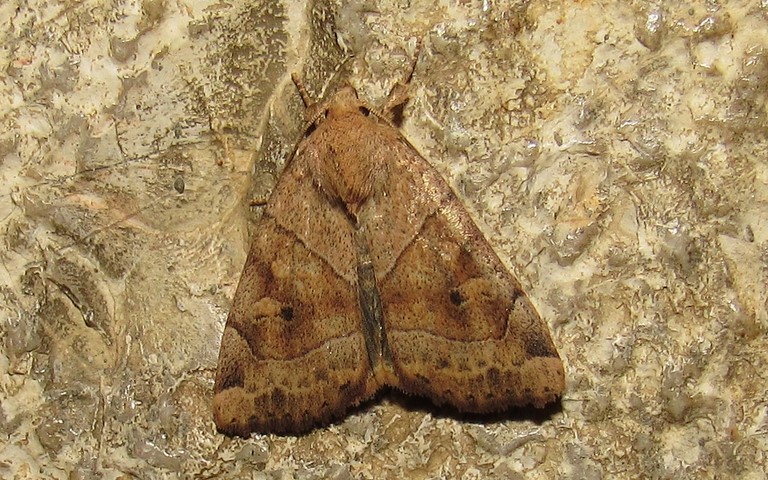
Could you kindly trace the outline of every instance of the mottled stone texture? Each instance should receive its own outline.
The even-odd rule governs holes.
[[[765,477],[768,296],[768,123],[765,93],[768,85],[768,9],[763,2],[504,2],[162,2],[10,2],[0,5],[3,71],[0,75],[0,259],[0,329],[0,476],[12,478],[179,478],[219,476],[225,478],[761,478]],[[417,38],[424,44],[404,118],[403,133],[455,189],[549,325],[566,369],[567,387],[560,409],[540,416],[525,409],[504,417],[467,418],[393,392],[357,410],[342,422],[299,438],[259,436],[246,440],[227,438],[215,432],[211,411],[213,377],[220,338],[248,244],[249,229],[277,176],[301,134],[300,104],[288,74],[299,70],[314,96],[348,78],[366,99],[378,102],[407,67]]]

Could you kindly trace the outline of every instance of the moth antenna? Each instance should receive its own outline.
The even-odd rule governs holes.
[[[304,129],[306,130],[312,125],[318,122],[323,115],[325,108],[325,104],[322,104],[313,100],[309,94],[297,72],[292,72],[291,78],[299,92],[305,106],[304,118],[305,122]]]
[[[387,123],[392,124],[395,116],[394,109],[399,106],[404,104],[409,98],[409,85],[411,81],[421,54],[422,43],[421,39],[417,39],[414,55],[409,65],[408,69],[401,80],[397,81],[393,86],[385,102],[382,107],[374,111],[374,115],[386,121]]]
[[[417,38],[414,50],[414,55],[409,66],[409,68],[404,77],[402,83],[408,85],[412,78],[414,73],[421,54],[422,48],[423,43],[421,38]]]
[[[304,104],[308,108],[315,103],[310,96],[307,91],[298,73],[294,72],[291,74],[291,78],[299,92]]]

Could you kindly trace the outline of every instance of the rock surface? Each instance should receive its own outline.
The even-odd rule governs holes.
[[[0,5],[3,71],[0,76],[0,231],[2,236],[0,382],[0,475],[4,478],[563,478],[764,478],[768,428],[765,387],[768,383],[768,95],[768,3],[634,2],[447,1],[183,2],[10,2]],[[226,438],[215,431],[209,406],[220,337],[248,246],[249,226],[269,192],[302,131],[301,102],[289,78],[297,70],[313,95],[348,79],[371,103],[380,102],[411,61],[418,39],[423,44],[403,122],[403,133],[450,182],[547,321],[566,366],[567,391],[560,408],[542,415],[526,410],[495,418],[464,418],[392,392],[364,405],[342,422],[301,437]]]

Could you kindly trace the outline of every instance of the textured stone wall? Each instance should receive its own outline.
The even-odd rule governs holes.
[[[0,80],[0,331],[0,475],[4,478],[664,478],[764,478],[768,437],[768,344],[768,34],[767,2],[666,2],[317,1],[313,3],[250,1],[10,2],[0,5],[3,20]],[[232,440],[215,432],[209,408],[220,335],[247,250],[250,227],[302,132],[301,103],[289,76],[295,70],[315,96],[347,80],[376,105],[411,63],[419,39],[423,44],[403,122],[404,134],[452,185],[503,260],[519,278],[550,327],[566,367],[567,391],[559,407],[544,413],[524,410],[490,418],[466,418],[394,392],[366,403],[341,422],[300,437],[259,436]]]

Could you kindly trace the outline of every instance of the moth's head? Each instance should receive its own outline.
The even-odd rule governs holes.
[[[343,115],[352,112],[359,114],[365,105],[358,97],[358,93],[351,85],[347,83],[336,91],[327,103],[327,117],[331,117]]]

